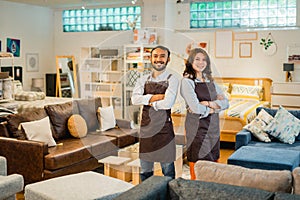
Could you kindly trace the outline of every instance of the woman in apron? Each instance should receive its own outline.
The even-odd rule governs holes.
[[[179,80],[167,71],[166,68],[169,58],[170,53],[168,49],[162,46],[159,46],[152,49],[151,54],[152,74],[143,76],[136,83],[131,100],[134,105],[143,105],[142,117],[141,121],[139,145],[139,156],[141,163],[141,180],[143,181],[153,175],[153,170],[154,162],[160,162],[163,174],[170,177],[175,178],[175,169],[174,164],[176,151],[175,138],[171,116],[171,107],[174,105],[178,90]]]
[[[185,126],[187,141],[187,158],[189,162],[190,168],[191,179],[195,180],[194,166],[195,162],[199,160],[218,161],[220,154],[220,139],[219,116],[218,112],[223,109],[227,109],[229,105],[228,100],[218,86],[213,80],[209,56],[205,50],[200,48],[192,49],[187,60],[185,69],[181,83],[181,87],[180,92],[186,103],[188,111],[186,117]]]

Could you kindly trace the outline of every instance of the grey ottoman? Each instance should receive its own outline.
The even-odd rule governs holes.
[[[249,168],[259,169],[274,170],[289,170],[291,171],[299,165],[300,160],[300,152],[298,151],[284,149],[280,149],[263,147],[247,146],[243,146],[233,153],[228,159],[227,163],[244,167]]]
[[[61,199],[66,200],[78,200],[101,199],[112,199],[127,190],[133,187],[134,185],[121,180],[110,177],[94,172],[83,172],[76,174],[68,175],[47,180],[27,185],[26,186],[24,195],[26,200],[57,200]]]

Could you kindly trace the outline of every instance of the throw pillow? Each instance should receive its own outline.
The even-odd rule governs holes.
[[[264,130],[266,132],[276,138],[285,143],[292,144],[295,142],[295,138],[299,135],[300,129],[300,120],[298,119],[281,106],[280,106],[273,120],[267,126]]]
[[[23,128],[28,139],[31,140],[37,141],[44,142],[50,147],[52,146],[56,146],[56,143],[53,137],[52,138],[52,134],[50,126],[50,122],[49,117],[46,117],[40,120],[33,121],[21,123],[22,128]]]
[[[73,114],[68,120],[68,129],[71,135],[76,138],[81,138],[86,136],[87,132],[87,126],[86,122],[83,117],[77,114]]]
[[[6,117],[7,121],[7,126],[10,136],[11,137],[19,139],[28,139],[23,129],[19,128],[20,127],[20,123],[43,119],[44,118],[48,115],[47,114],[44,109],[45,108],[33,108],[29,110],[31,111],[20,112],[16,114],[13,114],[9,115]]]
[[[116,124],[116,120],[114,114],[113,106],[108,106],[110,107],[99,107],[97,111],[99,118],[100,127],[100,131],[105,131],[109,129],[114,128]]]
[[[97,110],[99,106],[100,108],[102,104],[101,102],[101,98],[92,98],[90,99],[83,99],[77,100],[79,112],[81,116],[85,119],[86,123],[87,123],[88,131],[95,131],[99,128],[99,124],[97,118]]]
[[[271,142],[271,140],[266,132],[264,132],[264,128],[273,120],[273,117],[269,114],[263,109],[262,109],[255,118],[255,119],[251,121],[252,122],[248,124],[243,128],[249,131],[259,140],[265,142]]]
[[[238,84],[232,84],[232,88],[231,95],[232,98],[245,98],[249,99],[262,100],[262,95],[263,91],[261,86],[242,85]]]
[[[76,101],[71,102],[61,103],[59,104],[47,105],[44,107],[49,117],[54,129],[53,137],[58,140],[59,139],[67,138],[71,137],[68,130],[67,123],[67,122],[69,118],[72,114],[78,114],[78,109]]]

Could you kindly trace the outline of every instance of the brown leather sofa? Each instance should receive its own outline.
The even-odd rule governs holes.
[[[94,170],[102,165],[98,163],[98,159],[111,155],[117,155],[118,149],[132,144],[138,141],[137,136],[138,130],[129,128],[119,127],[102,132],[97,131],[99,124],[97,118],[96,110],[101,104],[100,98],[94,99],[85,99],[75,100],[65,103],[52,105],[48,105],[43,108],[37,108],[20,113],[8,115],[5,122],[0,123],[0,155],[6,157],[7,161],[7,168],[8,174],[17,173],[23,175],[25,183],[26,184],[64,175],[85,171]],[[47,116],[50,118],[52,134],[57,144],[56,146],[50,147],[46,144],[42,142],[32,141],[27,139],[24,130],[20,130],[19,123],[41,119]],[[67,127],[67,120],[73,114],[79,114],[85,119],[88,128],[88,132],[87,136],[79,139],[71,136]],[[120,124],[125,124],[122,119]],[[117,126],[119,124],[117,119]]]

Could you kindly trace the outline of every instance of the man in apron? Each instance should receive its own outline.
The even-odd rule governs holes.
[[[140,176],[142,181],[143,181],[153,175],[154,162],[160,162],[163,174],[170,177],[175,178],[175,169],[174,164],[176,151],[175,142],[175,138],[171,116],[171,108],[174,104],[176,99],[179,84],[179,80],[165,69],[170,59],[170,53],[169,49],[163,46],[158,46],[152,49],[150,59],[152,67],[152,71],[150,75],[149,74],[142,77],[138,80],[133,90],[133,94],[131,98],[133,105],[143,105],[140,133],[139,146],[139,156],[141,164],[141,172]]]

